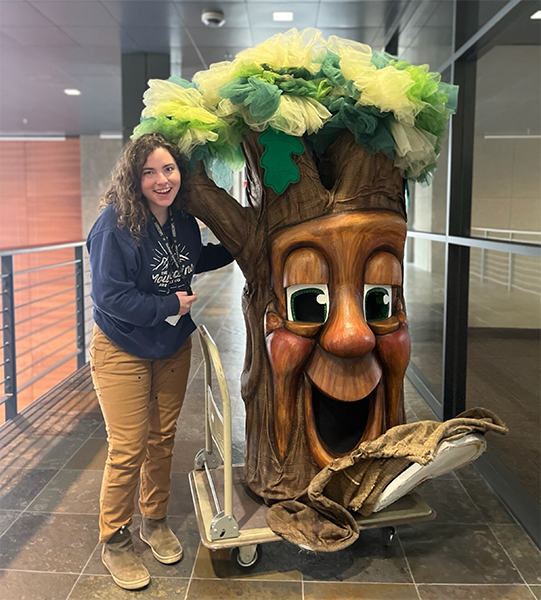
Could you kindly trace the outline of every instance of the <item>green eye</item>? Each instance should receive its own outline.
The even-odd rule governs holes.
[[[288,287],[286,291],[287,299],[287,314],[288,320],[313,323],[323,323],[326,321],[328,312],[328,294],[327,285],[323,284],[299,284]]]
[[[364,302],[364,311],[366,322],[380,321],[389,318],[391,315],[391,308],[392,290],[391,286],[387,286],[365,285]]]

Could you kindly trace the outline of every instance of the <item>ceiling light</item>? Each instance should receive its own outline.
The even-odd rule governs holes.
[[[25,141],[23,142],[32,141],[66,141],[66,136],[19,136],[15,135],[11,136],[7,135],[5,136],[0,136],[0,141]]]
[[[123,138],[122,134],[121,133],[107,132],[101,132],[99,136],[100,139],[109,140],[115,139],[122,140]]]
[[[525,134],[519,135],[509,134],[488,134],[484,135],[484,139],[541,139],[541,135],[533,134]]]
[[[538,11],[531,15],[530,19],[534,19],[538,20],[541,19],[541,10],[538,10]]]
[[[290,11],[276,11],[278,12],[273,12],[273,20],[275,21],[279,21],[283,22],[288,21],[293,21],[294,17],[294,13]]]
[[[77,89],[73,89],[67,88],[69,89],[64,89],[64,93],[67,95],[72,96],[77,96],[81,95],[81,91]]]

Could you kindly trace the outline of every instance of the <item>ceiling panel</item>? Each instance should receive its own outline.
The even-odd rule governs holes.
[[[76,42],[59,28],[52,26],[46,27],[8,27],[2,30],[5,34],[17,41],[20,45],[29,46],[51,47],[64,46],[75,46]]]
[[[0,23],[2,27],[45,27],[51,25],[51,21],[28,2],[24,0],[15,1],[0,2]]]
[[[378,35],[381,31],[381,27],[365,27],[361,28],[343,28],[339,31],[335,28],[319,28],[325,38],[327,38],[332,35],[338,35],[342,38],[352,40],[366,44],[373,45],[374,40],[378,39]]]
[[[126,27],[137,26],[165,26],[172,27],[181,25],[181,19],[179,14],[172,2],[157,0],[137,0],[121,1],[117,0],[111,1],[102,1],[103,6],[108,10],[121,25]]]
[[[239,0],[226,0],[212,1],[206,0],[173,0],[175,4],[183,4],[194,3],[209,10],[213,8],[219,7],[223,4],[239,3]],[[252,2],[256,0],[246,0],[248,2]],[[122,0],[120,1],[126,1]]]
[[[90,47],[94,46],[105,47],[115,47],[122,48],[122,51],[127,52],[137,51],[141,49],[129,36],[126,31],[117,27],[64,27],[63,30],[66,34],[80,45]]]
[[[13,38],[9,36],[0,30],[0,48],[11,48],[15,47],[19,48],[21,47],[19,43]],[[0,53],[0,57],[1,59],[1,55]]]
[[[37,9],[49,19],[59,26],[113,26],[117,23],[112,16],[100,2],[96,0],[84,1],[74,1],[70,2],[62,1],[37,1],[33,0],[32,3]]]
[[[166,23],[163,27],[129,27],[125,29],[126,33],[130,39],[134,40],[141,49],[141,51],[154,52],[169,52],[171,48],[189,44],[189,37],[182,26],[168,27]]]
[[[322,3],[319,8],[317,27],[323,27],[347,28],[356,27],[379,27],[383,22],[387,8],[385,4],[380,2],[362,1],[363,2],[350,3],[344,2]]]
[[[248,28],[229,28],[211,29],[204,27],[190,28],[190,33],[197,46],[218,47],[226,48],[233,47],[238,47],[241,40],[246,41],[246,47],[251,46],[251,30]]]
[[[289,0],[275,0],[273,4],[281,5],[277,10],[286,10],[286,7],[283,6],[283,4],[290,4]],[[247,0],[247,4],[256,4],[269,3],[269,0]],[[297,3],[316,4],[319,2],[312,0],[296,0]],[[356,1],[358,0],[351,0]],[[205,0],[200,0],[203,1]]]

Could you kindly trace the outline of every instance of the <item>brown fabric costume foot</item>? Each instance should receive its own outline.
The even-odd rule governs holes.
[[[424,421],[393,427],[377,439],[363,443],[351,454],[333,461],[313,478],[306,490],[294,499],[277,503],[270,507],[267,518],[269,525],[273,531],[287,540],[301,547],[321,552],[330,552],[342,549],[355,542],[359,534],[359,527],[350,511],[355,511],[366,517],[373,512],[379,497],[388,484],[413,463],[427,465],[432,461],[441,442],[445,440],[455,440],[472,433],[485,433],[490,430],[504,435],[508,430],[504,423],[493,413],[485,409],[478,408],[464,412],[457,417],[444,422]]]

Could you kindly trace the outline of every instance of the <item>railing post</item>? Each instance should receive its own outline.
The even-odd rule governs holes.
[[[480,281],[484,283],[485,273],[485,267],[486,259],[485,255],[486,249],[483,247],[481,250],[481,258],[480,277]],[[483,236],[486,240],[488,237],[488,231],[485,230]]]
[[[76,308],[76,320],[77,342],[78,355],[77,356],[77,365],[79,369],[86,364],[85,324],[84,287],[84,270],[83,245],[75,246],[75,258],[76,262],[75,269]]]
[[[5,403],[5,420],[7,421],[15,417],[18,411],[17,404],[17,376],[16,359],[15,336],[15,315],[13,271],[13,255],[9,255],[1,257],[2,288],[3,335],[4,353],[4,388],[7,399]]]
[[[507,289],[510,291],[512,287],[513,278],[514,256],[511,252],[509,252],[508,259],[508,270]],[[509,232],[509,241],[512,242],[513,240],[513,232]]]

